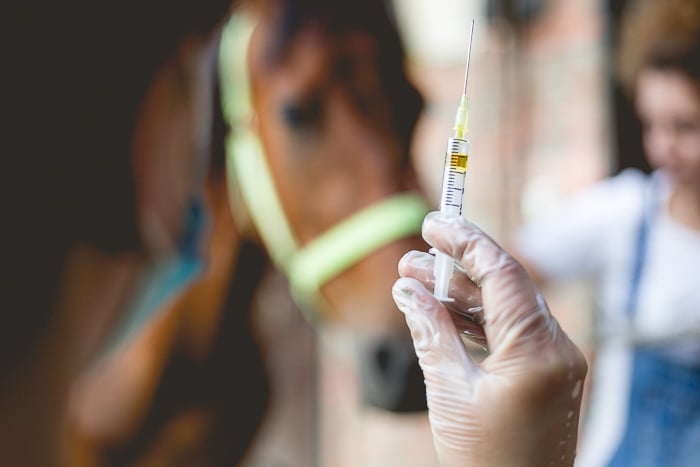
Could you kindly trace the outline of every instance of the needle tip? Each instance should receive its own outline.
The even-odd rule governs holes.
[[[469,43],[468,48],[468,53],[465,74],[463,90],[463,94],[466,95],[467,89],[469,70],[471,51],[473,39],[473,35],[475,23],[475,19],[472,19],[471,26]]]

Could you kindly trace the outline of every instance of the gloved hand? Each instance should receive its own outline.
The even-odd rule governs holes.
[[[562,330],[521,266],[479,229],[461,219],[446,219],[438,213],[430,213],[423,223],[423,236],[430,245],[453,256],[458,269],[452,278],[450,296],[456,299],[451,306],[460,311],[469,309],[483,311],[476,321],[481,323],[490,354],[479,364],[468,355],[450,311],[433,297],[433,257],[427,253],[409,252],[401,260],[399,270],[401,277],[393,287],[393,298],[405,316],[426,381],[429,416],[436,450],[442,467],[540,467],[573,465],[583,384],[587,368],[583,355]]]

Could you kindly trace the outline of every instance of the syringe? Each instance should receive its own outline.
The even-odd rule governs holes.
[[[470,143],[466,138],[468,119],[467,87],[469,72],[469,67],[474,27],[474,19],[472,21],[465,76],[462,96],[458,107],[453,130],[455,135],[448,139],[443,171],[442,188],[440,203],[440,212],[447,217],[461,217],[462,210],[465,176],[467,167]],[[435,281],[434,296],[441,301],[453,301],[448,295],[449,285],[453,272],[453,259],[447,254],[437,251],[435,255],[434,272]]]

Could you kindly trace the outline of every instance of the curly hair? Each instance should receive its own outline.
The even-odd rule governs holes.
[[[627,92],[633,92],[639,75],[644,69],[677,70],[686,74],[700,84],[700,0],[638,0],[630,5],[623,15],[617,59],[617,72],[619,80]]]

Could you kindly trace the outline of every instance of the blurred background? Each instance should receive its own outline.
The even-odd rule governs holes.
[[[410,63],[410,74],[427,102],[413,140],[413,158],[434,207],[439,200],[445,142],[450,133],[461,91],[467,54],[471,18],[475,19],[469,86],[471,150],[464,202],[464,215],[506,246],[514,229],[564,196],[629,166],[643,167],[638,132],[626,102],[613,81],[610,64],[619,14],[625,2],[608,0],[393,0],[392,5]],[[352,343],[326,328],[319,334],[311,329],[284,293],[284,280],[272,273],[266,280],[255,321],[269,341],[277,344],[266,353],[273,382],[272,404],[256,446],[249,455],[246,466],[320,467],[375,466],[436,466],[426,414],[392,414],[361,406],[354,383],[358,372],[352,357]],[[587,352],[592,345],[586,309],[591,302],[587,284],[571,284],[545,292],[551,307],[571,337]],[[263,310],[276,310],[275,316],[267,316]],[[620,128],[619,120],[633,125]],[[281,318],[278,310],[288,310]]]

